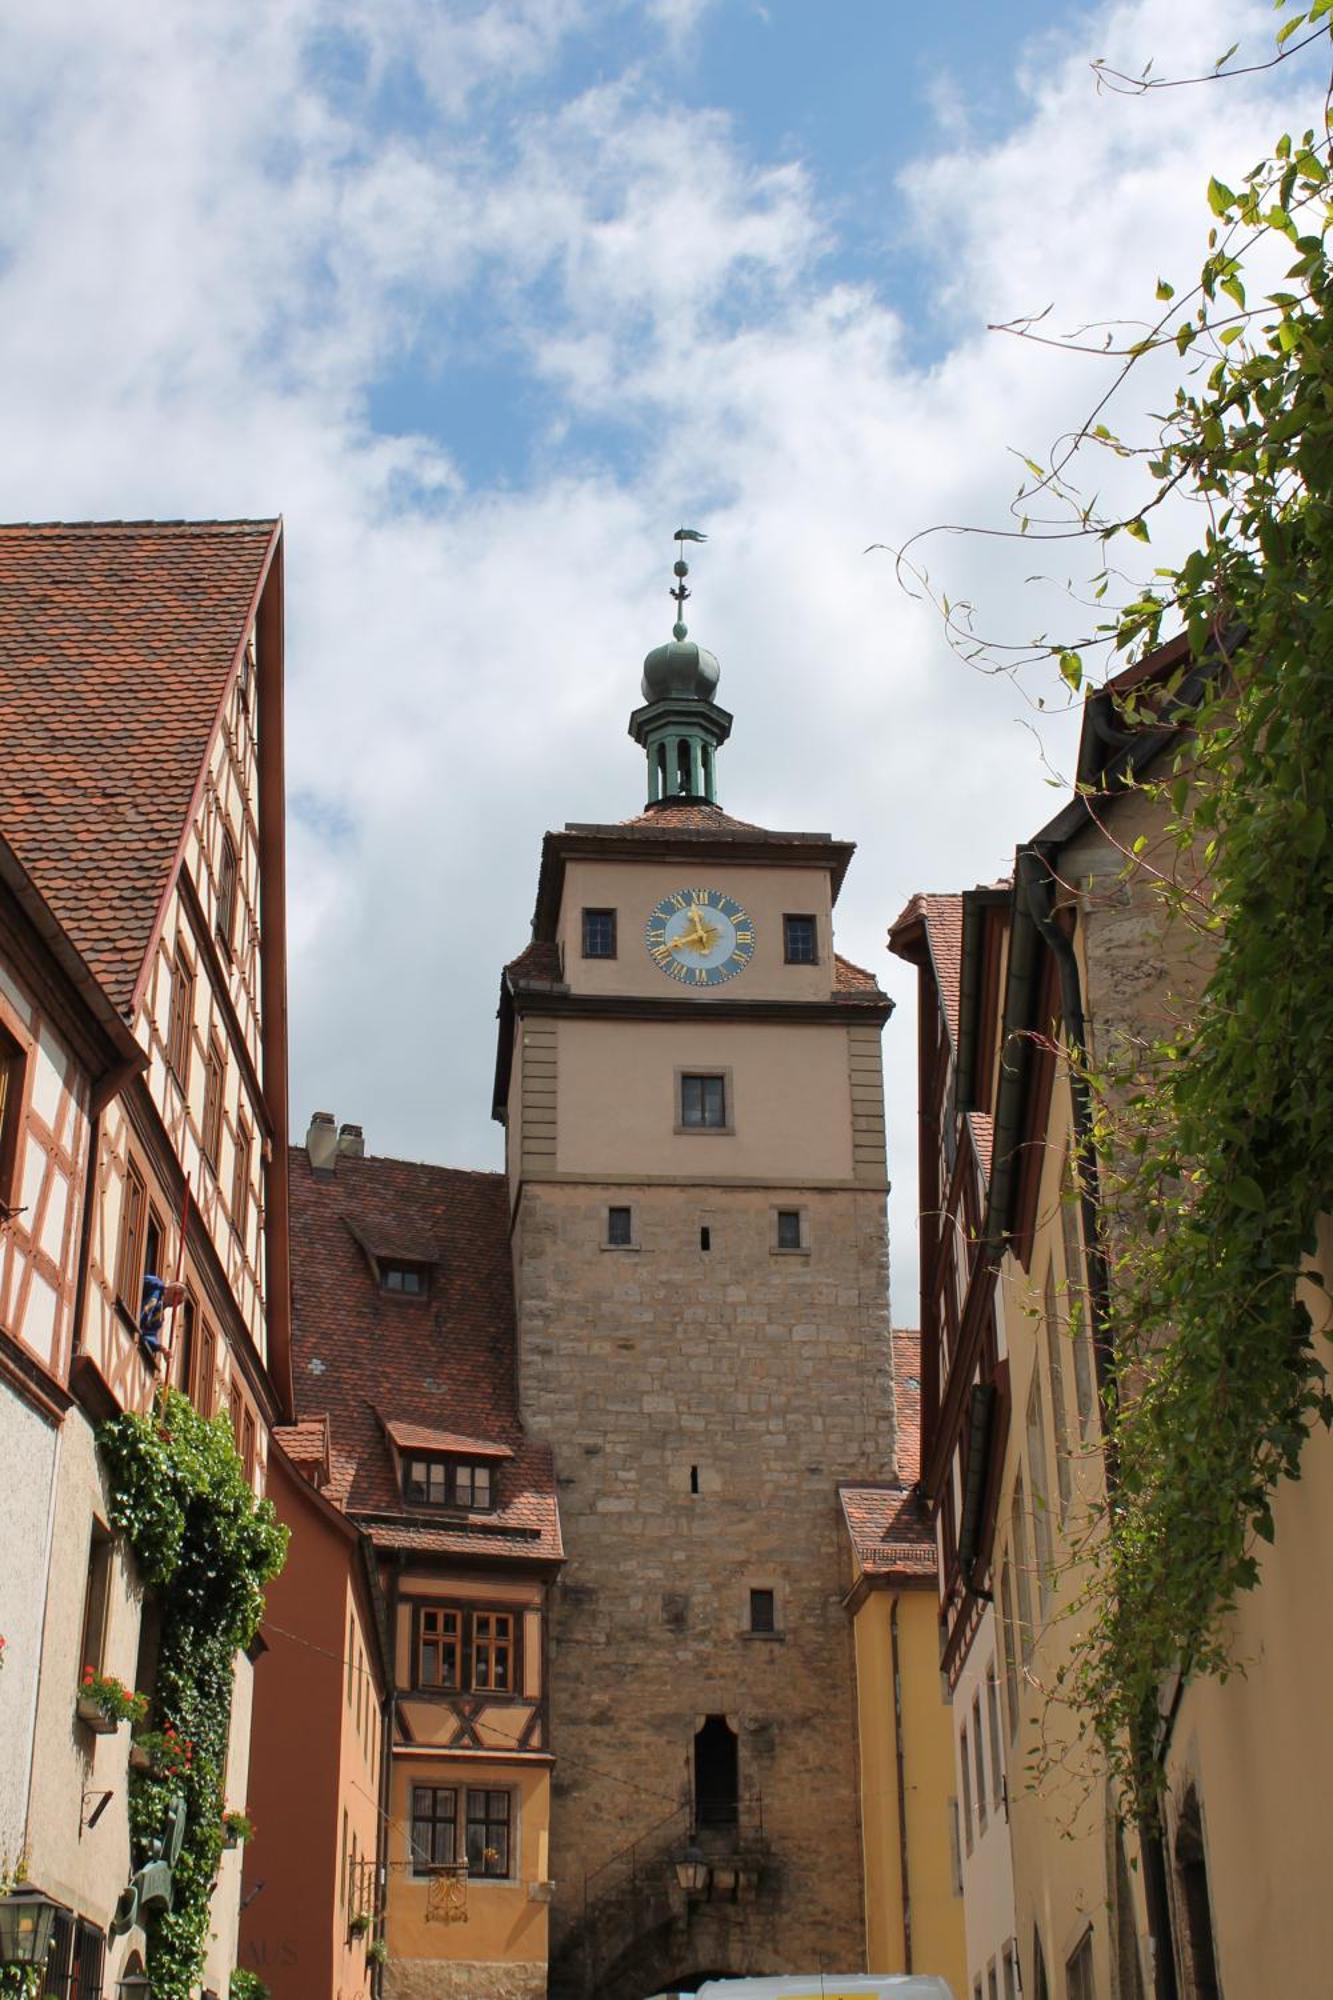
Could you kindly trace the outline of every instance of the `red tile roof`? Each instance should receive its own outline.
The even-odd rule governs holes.
[[[0,829],[71,942],[117,1009],[128,1009],[169,882],[231,670],[237,661],[279,529],[275,522],[0,524]]]
[[[291,1150],[293,1361],[298,1418],[305,1422],[327,1410],[334,1444],[328,1493],[384,1547],[408,1547],[479,1556],[559,1559],[562,1553],[552,1454],[525,1435],[518,1414],[507,1186],[503,1176],[374,1157],[339,1156],[332,1174],[316,1179],[303,1147]],[[403,1503],[389,1431],[408,1437],[449,1438],[487,1441],[510,1452],[497,1476],[498,1506],[486,1516],[442,1516]],[[407,1239],[427,1250],[434,1269],[428,1298],[381,1293],[359,1243]]]
[[[559,945],[553,940],[535,940],[504,967],[505,973],[512,984],[560,985],[563,979]]]
[[[501,1461],[513,1458],[515,1454],[511,1446],[488,1439],[481,1439],[421,1425],[385,1420],[385,1428],[396,1447],[401,1451],[432,1451],[442,1453],[465,1454],[477,1459],[490,1459]]]
[[[880,990],[875,976],[867,970],[856,965],[839,954],[834,954],[835,969],[834,986],[835,993],[869,993],[878,994]]]
[[[330,1433],[327,1414],[319,1418],[287,1426],[275,1426],[272,1435],[293,1462],[314,1485],[321,1488],[327,1485],[331,1474]]]
[[[765,830],[752,823],[732,817],[715,805],[696,801],[692,802],[666,803],[649,809],[618,824],[625,828],[667,829],[699,832],[738,831],[761,834]]]
[[[921,1421],[921,1336],[919,1330],[895,1329],[892,1334],[895,1395],[895,1469],[899,1482],[906,1486],[915,1485],[920,1473]]]
[[[915,926],[922,925],[951,1045],[956,1055],[960,1025],[963,918],[964,899],[961,893],[921,893],[914,895],[889,930],[889,949],[898,952]],[[989,1176],[993,1138],[992,1119],[984,1113],[967,1113],[983,1175]]]
[[[908,1575],[919,1578],[933,1576],[936,1569],[936,1542],[926,1506],[912,1488],[894,1484],[839,1487],[839,1497],[856,1564],[865,1575]]]

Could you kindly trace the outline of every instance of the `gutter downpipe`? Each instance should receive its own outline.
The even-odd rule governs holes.
[[[898,1598],[895,1594],[891,1602],[889,1616],[893,1686],[897,1786],[903,1919],[904,1973],[911,1974],[913,1970],[908,1828],[898,1623]]]
[[[1109,1289],[1101,1235],[1097,1162],[1092,1137],[1092,1100],[1087,1075],[1086,1025],[1078,963],[1071,938],[1054,918],[1053,907],[1057,876],[1049,853],[1032,847],[1019,855],[1019,874],[1029,915],[1055,957],[1060,983],[1061,1009],[1070,1059],[1070,1083],[1094,1348],[1099,1386],[1107,1411],[1114,1413],[1117,1397],[1109,1323]],[[1152,1953],[1152,1975],[1155,2000],[1178,2000],[1169,1905],[1166,1853],[1158,1814],[1135,1798],[1135,1816],[1144,1863],[1144,1891]],[[1153,1748],[1156,1714],[1142,1720],[1131,1747],[1137,1767],[1162,1754]],[[1118,1462],[1109,1443],[1105,1454],[1108,1492],[1115,1492]]]

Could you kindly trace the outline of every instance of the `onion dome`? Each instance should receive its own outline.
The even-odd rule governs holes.
[[[712,701],[720,676],[720,667],[716,656],[693,639],[681,636],[654,648],[645,656],[641,685],[644,700],[650,703],[672,698],[690,698]]]

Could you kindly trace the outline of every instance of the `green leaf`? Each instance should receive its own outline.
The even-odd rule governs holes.
[[[1304,12],[1293,16],[1287,21],[1279,31],[1276,38],[1276,45],[1280,48],[1293,36],[1304,23],[1306,18]]]
[[[1158,278],[1155,295],[1158,300],[1170,300],[1175,294],[1175,288],[1166,279]]]
[[[1083,664],[1080,654],[1075,651],[1062,651],[1059,656],[1059,670],[1062,677],[1071,690],[1076,693],[1081,689],[1083,678]]]
[[[1213,213],[1219,217],[1224,215],[1236,203],[1236,197],[1232,190],[1215,177],[1211,177],[1208,186],[1208,200]]]
[[[1151,538],[1147,525],[1143,518],[1139,516],[1123,524],[1126,532],[1135,539],[1144,543],[1149,543]]]
[[[1230,1192],[1234,1201],[1240,1206],[1251,1212],[1262,1212],[1266,1204],[1264,1193],[1256,1180],[1249,1176],[1240,1175],[1230,1183]]]

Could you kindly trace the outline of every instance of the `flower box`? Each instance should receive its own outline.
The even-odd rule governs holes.
[[[128,1761],[131,1769],[142,1771],[152,1771],[154,1767],[152,1757],[147,1747],[136,1739],[131,1742]]]
[[[76,1701],[76,1715],[94,1734],[103,1735],[114,1734],[119,1725],[118,1719],[108,1714],[98,1701],[91,1697],[80,1694]]]

